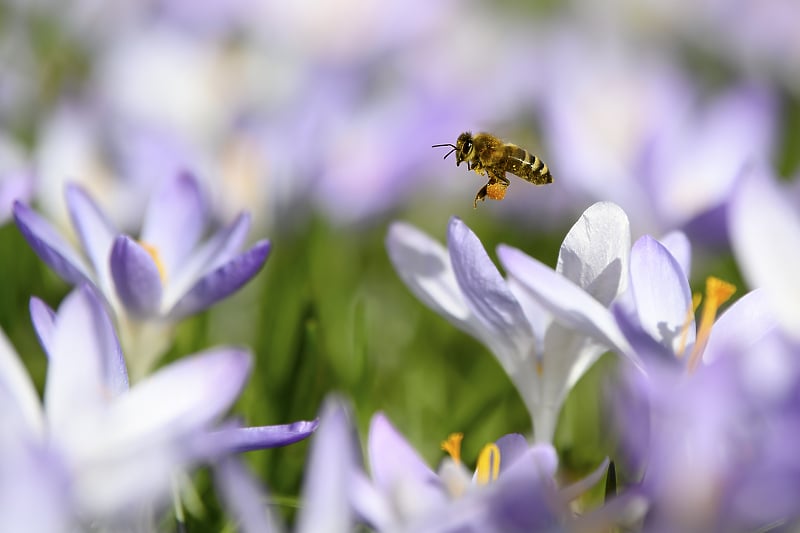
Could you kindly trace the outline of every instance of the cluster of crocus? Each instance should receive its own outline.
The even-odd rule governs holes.
[[[800,301],[796,272],[799,266],[800,216],[763,170],[750,170],[738,181],[729,216],[731,239],[754,290],[740,297],[717,319],[718,311],[736,292],[734,285],[709,277],[704,294],[692,295],[688,280],[691,261],[689,241],[679,232],[657,239],[646,234],[631,245],[626,215],[614,204],[600,203],[588,208],[564,240],[555,271],[516,249],[501,245],[496,253],[509,275],[503,279],[474,234],[458,219],[450,220],[447,249],[407,224],[398,223],[390,229],[387,246],[399,275],[422,301],[487,346],[508,374],[531,414],[537,442],[551,443],[562,403],[581,374],[606,350],[622,355],[616,376],[597,399],[608,407],[610,428],[620,436],[616,462],[626,475],[617,497],[595,511],[592,528],[613,522],[642,531],[752,531],[798,524],[797,502],[800,497],[800,466],[794,446],[800,425],[800,367],[797,362]]]
[[[204,227],[202,200],[196,180],[186,174],[168,181],[151,203],[140,241],[115,231],[87,194],[78,187],[68,188],[67,195],[75,227],[86,256],[80,254],[32,209],[17,202],[14,212],[18,227],[40,257],[75,288],[55,311],[34,296],[30,304],[31,320],[48,360],[43,403],[8,340],[0,336],[0,393],[4,407],[0,412],[0,529],[5,531],[152,530],[173,499],[177,506],[189,472],[197,465],[223,463],[239,452],[282,446],[304,439],[316,429],[317,421],[248,428],[224,417],[238,397],[251,370],[251,355],[242,348],[217,348],[185,357],[150,374],[154,354],[134,335],[150,322],[163,328],[226,297],[254,276],[264,263],[269,245],[264,240],[243,254],[236,253],[247,235],[248,218],[245,214],[197,247]],[[128,344],[121,344],[114,324],[128,331]],[[129,366],[138,370],[129,380]]]

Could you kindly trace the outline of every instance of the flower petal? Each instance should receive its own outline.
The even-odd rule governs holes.
[[[627,285],[626,272],[630,250],[630,228],[627,216],[619,206],[610,202],[598,202],[589,207],[581,216],[568,233],[560,249],[556,271],[580,287],[602,304],[607,307]]]
[[[109,267],[109,259],[114,238],[119,233],[92,199],[82,188],[74,184],[69,184],[66,189],[66,200],[71,219],[83,247],[96,272],[98,283],[104,292],[112,289]]]
[[[229,348],[220,348],[192,356],[185,357],[146,378],[115,401],[109,414],[110,418],[106,446],[141,443],[156,438],[161,441],[168,441],[170,437],[185,435],[204,427],[228,410],[238,396],[250,371],[251,357],[246,351]]]
[[[395,221],[389,228],[386,240],[387,251],[397,273],[413,293],[430,308],[447,319],[457,327],[468,333],[474,334],[473,326],[475,318],[467,304],[455,277],[446,248],[436,241],[410,224]]]
[[[741,297],[722,313],[713,326],[702,358],[707,364],[719,357],[740,354],[744,355],[761,352],[756,348],[758,343],[779,328],[779,324],[771,310],[769,297],[763,289],[756,289]]]
[[[37,297],[31,297],[29,304],[29,308],[33,325],[39,341],[48,356],[52,347],[51,344],[55,327],[55,313],[50,307]]]
[[[221,266],[231,260],[239,251],[246,239],[250,226],[250,216],[244,212],[236,218],[231,224],[218,230],[213,236],[193,252],[180,268],[173,272],[165,289],[164,300],[167,308],[181,297],[203,273],[208,272]]]
[[[729,224],[733,249],[745,277],[752,288],[763,287],[775,316],[791,336],[800,340],[800,277],[797,272],[800,267],[800,217],[796,206],[792,206],[766,169],[756,169],[745,174],[735,189],[729,210]]]
[[[691,244],[685,233],[681,231],[672,231],[660,238],[659,241],[669,252],[682,268],[686,278],[690,278],[691,268]]]
[[[202,277],[168,312],[170,318],[174,320],[200,311],[235,292],[259,272],[266,261],[270,248],[270,243],[266,241],[259,241],[251,248],[228,262]]]
[[[151,199],[146,212],[140,238],[144,242],[155,247],[161,257],[168,276],[179,269],[181,265],[203,234],[207,215],[207,207],[196,178],[187,172],[183,172],[165,181]]]
[[[590,336],[612,349],[635,359],[629,345],[616,324],[609,310],[575,284],[550,268],[519,250],[505,245],[499,245],[498,256],[508,273],[513,276],[536,297],[541,304],[559,321],[585,335]]]
[[[15,202],[13,210],[16,224],[23,236],[38,256],[60,276],[68,282],[76,285],[82,283],[92,283],[92,276],[88,266],[83,259],[65,239],[48,222],[22,203]]]
[[[116,293],[125,309],[133,316],[139,318],[151,317],[158,314],[160,310],[162,293],[162,284],[158,268],[151,255],[143,247],[127,236],[121,235],[115,241],[111,252],[110,265]]]
[[[677,352],[694,346],[695,334],[691,291],[684,270],[666,248],[656,240],[646,235],[637,240],[632,249],[630,268],[631,290],[640,324],[646,332],[679,358],[685,354]]]
[[[528,358],[532,356],[534,342],[533,333],[521,306],[512,293],[477,237],[460,219],[453,217],[450,222],[448,230],[448,246],[455,275],[467,303],[476,315],[484,324],[487,330],[489,346],[500,344],[507,345],[501,350],[493,350],[503,366],[509,374],[515,373],[520,365],[529,364]]]
[[[400,482],[407,479],[415,482],[420,485],[435,485],[439,483],[438,477],[427,465],[414,449],[394,427],[383,413],[376,413],[372,418],[370,425],[367,446],[369,460],[373,481],[386,493],[390,493],[397,488]]]
[[[275,522],[274,518],[269,511],[268,500],[257,480],[249,473],[241,461],[233,457],[225,457],[216,464],[214,468],[215,485],[229,514],[234,517],[238,527],[237,531],[244,533],[270,533],[283,531]]]
[[[42,437],[45,429],[44,416],[39,398],[31,378],[4,332],[0,328],[0,391],[3,401],[3,413],[0,417],[1,426],[5,428],[7,422],[13,424],[15,430],[21,426],[29,431],[30,436]],[[4,443],[0,437],[0,444]],[[8,419],[13,416],[13,420]]]
[[[353,523],[350,509],[349,494],[350,480],[357,466],[357,443],[348,411],[340,399],[333,397],[326,400],[321,413],[319,429],[312,442],[304,481],[302,497],[305,506],[298,518],[296,531],[300,533],[311,533],[322,531],[334,533],[351,531]]]
[[[84,285],[68,295],[59,307],[48,348],[50,357],[44,398],[47,416],[53,433],[66,432],[77,418],[88,418],[109,404],[112,398],[127,390],[127,376],[121,352],[110,320],[101,302],[91,289]]]
[[[289,424],[254,427],[238,427],[221,430],[213,433],[208,437],[215,442],[213,447],[221,453],[236,453],[284,446],[295,443],[308,437],[316,430],[319,424],[318,420],[312,421],[300,421]]]

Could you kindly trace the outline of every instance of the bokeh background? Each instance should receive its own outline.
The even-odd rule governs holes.
[[[238,295],[180,325],[174,346],[164,362],[219,343],[250,345],[256,357],[255,371],[235,412],[254,425],[314,418],[325,394],[336,389],[353,401],[362,433],[374,411],[382,410],[434,465],[442,455],[438,443],[453,431],[465,431],[464,457],[474,457],[483,444],[509,432],[530,433],[530,418],[512,385],[488,350],[418,302],[400,281],[387,258],[383,239],[392,220],[409,221],[443,241],[449,217],[460,216],[479,236],[492,257],[497,243],[509,243],[554,266],[562,237],[584,209],[599,199],[618,202],[631,218],[633,237],[684,229],[694,245],[693,287],[699,290],[710,273],[744,287],[730,253],[724,228],[726,197],[747,165],[768,164],[779,177],[791,182],[800,162],[800,4],[792,0],[504,1],[454,0],[298,0],[291,2],[248,0],[73,0],[1,0],[0,5],[0,261],[0,322],[41,388],[46,362],[27,317],[28,298],[36,294],[54,307],[70,289],[34,256],[9,218],[11,198],[24,199],[70,232],[62,196],[65,182],[81,182],[121,227],[135,231],[150,190],[165,177],[184,169],[197,173],[220,224],[246,208],[254,216],[253,240],[268,237],[274,244],[264,271]],[[476,190],[485,183],[430,145],[451,142],[464,130],[490,131],[539,155],[550,167],[556,182],[540,189],[513,178],[506,200],[471,206]],[[565,470],[584,473],[615,448],[603,415],[600,389],[615,361],[606,356],[582,381],[565,406],[556,440]],[[281,510],[291,515],[302,476],[305,443],[247,455]],[[199,499],[190,517],[190,531],[218,531],[226,523],[203,471],[195,481]]]

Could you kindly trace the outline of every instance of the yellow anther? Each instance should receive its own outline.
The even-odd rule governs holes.
[[[485,485],[496,480],[499,474],[500,462],[500,451],[496,444],[490,443],[482,449],[478,458],[476,470],[476,480],[479,485]]]
[[[681,358],[683,357],[686,347],[688,339],[688,333],[696,311],[698,308],[702,299],[702,295],[695,293],[692,298],[692,305],[687,311],[685,320],[681,330],[681,336],[678,349],[676,353],[676,357]]]
[[[441,449],[449,454],[456,464],[460,464],[461,460],[461,443],[463,439],[463,433],[451,433],[446,440],[441,443]]]
[[[536,361],[535,365],[537,375],[540,377],[543,375],[544,371],[543,361],[539,358],[537,358]]]
[[[690,373],[697,367],[702,357],[704,351],[720,306],[729,300],[737,289],[734,285],[714,277],[709,277],[706,281],[706,293],[697,334],[697,339],[689,359],[687,367]]]
[[[162,284],[166,279],[166,269],[161,258],[157,248],[155,246],[142,241],[138,242],[146,252],[147,251],[153,260],[157,268]]]

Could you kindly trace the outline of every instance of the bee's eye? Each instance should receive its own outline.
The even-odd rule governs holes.
[[[463,153],[466,154],[470,153],[472,149],[473,145],[472,141],[468,140],[464,143],[463,148]]]

